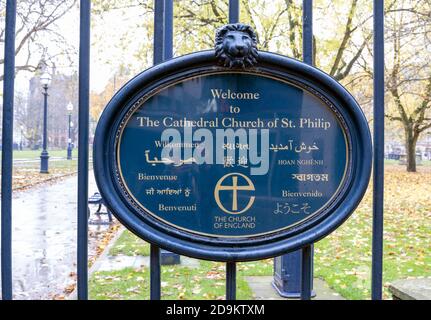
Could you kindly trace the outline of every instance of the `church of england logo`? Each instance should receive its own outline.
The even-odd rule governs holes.
[[[218,181],[215,187],[214,194],[215,200],[220,209],[226,213],[231,214],[241,214],[245,212],[251,208],[254,202],[255,198],[254,193],[255,187],[251,179],[244,175],[239,173],[232,173],[224,176]],[[243,208],[239,208],[238,204],[238,200],[239,192],[247,192],[249,199],[247,205]],[[220,198],[220,192],[231,192],[232,203],[229,205],[224,205]]]

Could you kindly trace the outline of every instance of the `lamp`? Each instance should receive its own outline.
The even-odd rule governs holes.
[[[48,72],[44,72],[40,78],[40,81],[42,85],[44,88],[48,88],[50,86],[51,82],[52,79],[50,74]]]

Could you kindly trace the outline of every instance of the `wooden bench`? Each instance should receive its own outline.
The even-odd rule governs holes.
[[[113,220],[112,215],[109,209],[107,208],[105,203],[100,193],[97,192],[90,196],[88,200],[88,204],[98,205],[98,207],[95,213],[99,218],[100,220],[100,216],[106,214],[108,215],[109,223],[110,224]],[[101,212],[102,206],[105,206],[106,210],[106,212]],[[90,218],[90,214],[91,212],[89,206],[88,208],[88,218]],[[105,223],[97,222],[91,222],[91,224],[103,224]]]
[[[394,300],[431,300],[431,278],[417,278],[415,279],[409,279],[397,280],[390,284],[389,289],[392,295]]]

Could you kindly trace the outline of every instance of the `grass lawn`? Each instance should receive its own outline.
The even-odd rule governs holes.
[[[139,238],[129,231],[125,230],[117,240],[114,246],[110,249],[109,254],[113,256],[122,255],[131,256],[135,256],[139,255],[144,256],[150,256],[150,245],[146,242]],[[237,268],[240,273],[247,276],[272,275],[273,270],[272,259],[255,262],[239,263]]]
[[[67,160],[67,150],[48,150],[50,158],[48,162],[49,170],[49,174],[40,174],[40,158],[41,150],[23,150],[21,151],[17,150],[13,152],[13,188],[14,190],[31,187],[36,184],[55,179],[77,172],[77,160],[78,152],[77,148],[74,148],[72,154],[73,160]]]
[[[398,167],[398,166],[402,168],[406,166],[405,165],[401,165],[399,164],[399,160],[385,159],[384,161],[385,165],[393,165]],[[421,164],[417,165],[419,168],[423,166],[431,166],[431,160],[422,160]]]
[[[15,160],[30,159],[40,159],[41,150],[15,150],[13,153],[13,159]],[[66,158],[67,156],[67,150],[48,150],[49,154],[50,157],[54,157],[56,158],[61,157]],[[72,157],[75,158],[78,156],[78,151],[76,147],[72,151]]]
[[[199,261],[199,268],[191,268],[180,266],[162,266],[162,299],[173,299],[224,299],[225,291],[225,264],[206,261]],[[149,299],[149,268],[143,267],[138,270],[127,268],[119,271],[109,272],[97,272],[90,278],[90,299]],[[263,261],[243,263],[238,264],[237,294],[239,299],[244,299],[248,300],[253,298],[252,293],[243,276],[272,275],[272,260],[268,259]],[[150,256],[150,245],[126,230],[121,235],[109,252],[110,256],[123,255],[133,256],[137,255]]]
[[[60,160],[58,161],[49,161],[49,174],[44,174],[40,173],[40,163],[36,162],[14,163],[13,170],[13,189],[18,189],[27,188],[40,183],[51,180],[59,178],[67,175],[72,174],[77,172],[77,160]]]
[[[205,261],[200,261],[200,268],[192,268],[177,266],[163,266],[161,275],[162,299],[167,300],[185,299],[189,300],[196,299],[224,299],[225,291],[225,270],[224,265]],[[130,299],[134,300],[141,299],[149,299],[150,290],[149,289],[149,268],[144,267],[136,270],[128,268],[113,272],[98,272],[93,275],[90,280],[90,298],[98,300],[113,299]],[[237,295],[239,299],[252,299],[252,293],[242,276],[237,279]]]
[[[431,168],[423,166],[418,167],[419,173],[407,173],[402,166],[392,166],[388,165],[385,176],[384,249],[384,264],[383,279],[385,287],[384,294],[385,298],[389,298],[387,286],[391,281],[401,278],[431,276]],[[370,187],[368,192],[357,210],[348,221],[328,237],[317,243],[315,254],[315,271],[316,275],[326,280],[332,288],[348,299],[366,299],[370,297],[372,210],[372,191]]]
[[[48,162],[49,174],[40,174],[40,151],[24,150],[22,151],[14,151],[13,176],[13,188],[18,189],[27,188],[31,186],[45,181],[55,179],[70,174],[77,173],[77,162],[76,158],[77,154],[77,150],[74,151],[73,156],[73,160],[66,160],[67,150],[49,150],[50,159]],[[65,159],[53,159],[53,158],[63,157]]]
[[[146,242],[142,240],[129,231],[125,230],[118,239],[114,246],[110,249],[109,254],[113,256],[120,255],[135,256],[139,255],[144,256],[150,256],[150,245]]]
[[[419,173],[406,173],[403,166],[387,165],[385,183],[384,277],[384,298],[390,298],[387,288],[388,283],[399,278],[431,276],[431,169],[428,165],[419,167]],[[372,192],[370,188],[361,204],[349,220],[332,234],[315,245],[315,276],[322,278],[334,289],[347,299],[370,299],[372,207]],[[225,284],[224,264],[204,261],[200,261],[200,268],[194,269],[176,266],[162,267],[162,285],[163,299],[220,299],[224,296]],[[92,299],[149,299],[149,269],[143,268],[139,270],[127,269],[116,272],[102,272],[93,274],[90,280],[90,295]],[[252,294],[243,276],[272,275],[273,271],[272,259],[238,264],[238,299],[252,299]],[[126,230],[110,251],[110,255],[148,255],[150,246]]]

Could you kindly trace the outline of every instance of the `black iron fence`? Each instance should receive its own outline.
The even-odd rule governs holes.
[[[1,235],[2,299],[7,300],[12,299],[12,265],[13,261],[12,246],[12,171],[15,59],[16,0],[6,0],[6,27],[4,63],[2,149],[1,214]],[[89,137],[89,92],[91,0],[80,0],[79,90],[79,148],[78,171],[78,199],[77,276],[78,299],[88,299],[88,226],[87,207],[88,203]],[[372,299],[382,299],[383,216],[384,142],[384,0],[374,0],[374,138],[373,221],[372,274]],[[173,0],[155,0],[154,21],[154,65],[173,57]],[[312,0],[303,0],[303,61],[308,64],[313,64],[313,43]],[[312,246],[302,248],[301,299],[310,299],[312,267]],[[150,257],[151,279],[151,299],[160,299],[161,294],[160,277],[160,248],[152,244]],[[236,262],[228,262],[226,266],[226,299],[236,299]],[[229,0],[229,23],[239,22],[239,0]]]

